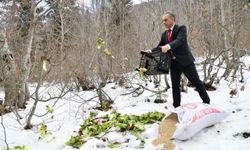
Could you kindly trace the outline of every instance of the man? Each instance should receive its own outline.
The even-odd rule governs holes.
[[[195,66],[194,61],[195,60],[189,49],[188,43],[187,40],[187,34],[186,27],[183,25],[178,26],[180,25],[175,24],[175,16],[172,12],[167,12],[163,17],[164,25],[166,26],[167,30],[163,33],[160,41],[157,47],[158,48],[155,48],[150,50],[146,50],[146,52],[151,52],[155,50],[160,47],[163,53],[165,53],[170,52],[171,56],[171,64],[170,71],[172,83],[173,103],[173,105],[176,109],[176,107],[180,106],[181,102],[180,89],[180,85],[181,73],[185,73],[184,74],[192,84],[196,87],[199,94],[204,103],[210,104],[210,99],[201,80],[200,80]]]

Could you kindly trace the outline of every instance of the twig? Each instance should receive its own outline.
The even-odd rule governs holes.
[[[129,95],[135,93],[138,89],[139,91],[140,87],[135,88],[133,91],[126,93],[120,95],[123,96]]]
[[[4,141],[8,150],[9,150],[9,146],[7,142],[7,136],[6,129],[3,122],[3,115],[1,115],[1,124],[3,128],[4,133],[3,131],[4,135]],[[2,114],[2,113],[1,112],[1,114]]]

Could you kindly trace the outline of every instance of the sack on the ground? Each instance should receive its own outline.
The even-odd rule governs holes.
[[[209,105],[201,103],[189,103],[178,107],[175,109],[175,113],[177,113],[179,122],[176,130],[172,137],[173,139],[184,140],[190,139],[191,137],[200,131],[204,128],[211,126],[219,122],[220,122],[228,116],[229,115],[225,112],[211,105]]]

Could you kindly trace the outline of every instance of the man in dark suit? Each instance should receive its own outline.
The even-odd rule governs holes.
[[[203,83],[200,79],[197,72],[194,62],[194,58],[189,48],[187,40],[187,31],[185,26],[183,25],[179,25],[175,24],[175,16],[173,13],[169,12],[163,16],[164,25],[166,26],[167,30],[163,33],[160,41],[157,47],[153,49],[149,50],[146,50],[146,52],[150,52],[154,51],[158,48],[160,47],[163,53],[165,53],[170,52],[171,56],[171,64],[170,71],[172,84],[173,102],[174,107],[176,107],[180,106],[181,102],[180,89],[180,85],[181,73],[185,73],[184,74],[192,84],[196,87],[199,94],[204,103],[210,104],[210,99],[206,91]]]

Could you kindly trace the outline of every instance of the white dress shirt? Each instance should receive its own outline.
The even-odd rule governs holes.
[[[175,25],[174,23],[171,28],[170,27],[171,31],[170,36],[172,36],[173,29]],[[169,48],[167,49],[171,49],[171,48],[169,44],[165,45]],[[167,33],[169,29],[170,28],[167,28]]]
[[[174,23],[171,28],[170,27],[171,31],[170,36],[172,36],[173,29],[175,25]],[[165,45],[169,48],[167,49],[171,49],[170,45],[168,44]],[[150,49],[146,51],[151,52],[153,51]],[[167,33],[169,29],[170,28],[167,28]]]

